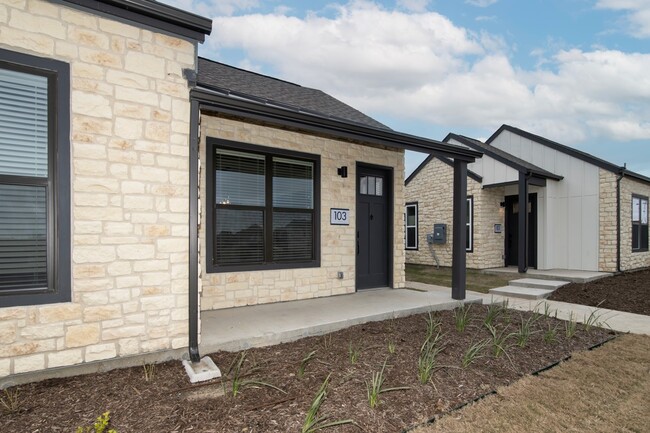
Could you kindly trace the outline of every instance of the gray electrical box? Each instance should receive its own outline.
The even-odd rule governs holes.
[[[446,242],[447,236],[447,225],[445,224],[434,224],[433,237],[433,244],[445,244]]]

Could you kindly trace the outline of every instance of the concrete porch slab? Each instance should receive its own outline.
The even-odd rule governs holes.
[[[528,269],[527,274],[518,274],[518,268],[514,266],[506,267],[485,269],[481,272],[493,274],[515,274],[523,276],[528,276],[541,279],[560,280],[570,282],[585,283],[613,275],[611,273],[579,270],[559,269],[540,270],[536,269]]]
[[[555,289],[545,289],[529,287],[511,286],[504,286],[502,287],[494,288],[489,290],[489,294],[494,295],[519,298],[528,299],[541,299],[545,298],[551,294]]]
[[[324,334],[355,325],[373,321],[378,321],[436,310],[452,309],[459,305],[459,301],[452,300],[450,288],[439,288],[443,290],[379,289],[329,297],[208,311],[201,312],[201,337],[200,350],[203,355],[220,350],[231,351],[243,350],[248,348],[266,346],[296,340],[304,337]],[[482,303],[482,298],[472,294],[463,302]]]

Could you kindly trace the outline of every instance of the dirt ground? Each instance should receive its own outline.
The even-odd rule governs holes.
[[[236,397],[232,396],[234,372],[225,378],[201,384],[190,385],[180,362],[157,364],[152,380],[146,381],[142,367],[23,385],[0,394],[6,400],[10,394],[18,399],[14,412],[4,411],[0,416],[0,432],[72,432],[78,426],[91,424],[100,414],[110,410],[111,424],[119,433],[202,432],[299,432],[313,398],[326,377],[331,374],[327,396],[318,413],[329,420],[352,419],[357,425],[346,425],[324,430],[335,432],[398,432],[418,424],[498,388],[509,385],[530,373],[612,337],[614,333],[601,329],[584,330],[580,324],[574,337],[566,337],[565,323],[539,314],[504,310],[494,323],[500,335],[510,335],[503,344],[506,353],[496,358],[491,344],[484,347],[472,365],[463,368],[461,361],[471,345],[488,339],[490,335],[483,323],[488,307],[473,305],[470,310],[468,327],[463,333],[456,330],[453,311],[434,313],[434,320],[439,320],[442,352],[438,354],[432,379],[423,385],[418,379],[418,357],[427,332],[427,314],[360,325],[323,336],[247,351],[240,378],[268,382],[283,391],[266,386],[244,386]],[[369,407],[367,385],[386,362],[384,388],[405,386],[409,389],[382,393],[377,408]],[[531,317],[537,319],[531,328],[532,334],[525,348],[515,345],[514,332]],[[242,353],[216,353],[211,356],[224,372]],[[315,350],[301,377],[298,373],[300,362]]]
[[[646,315],[650,315],[650,268],[639,271],[625,273],[583,284],[571,283],[556,290],[548,299],[552,300],[593,306],[620,311]]]
[[[499,389],[497,394],[442,418],[427,427],[415,430],[414,433],[455,432],[476,432],[513,433],[537,431],[553,432],[581,431],[598,433],[647,431],[650,424],[650,411],[647,406],[650,401],[650,376],[648,368],[650,364],[650,336],[625,335],[595,350],[578,354],[565,363],[536,377],[528,376],[511,386]]]

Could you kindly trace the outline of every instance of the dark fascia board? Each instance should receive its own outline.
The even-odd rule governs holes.
[[[449,133],[442,142],[446,142],[450,139],[456,140],[474,149],[479,149],[485,154],[494,159],[523,173],[530,173],[538,177],[545,178],[549,178],[555,180],[562,180],[563,176],[556,175],[549,172],[542,172],[523,166],[492,151],[478,146],[471,141],[460,135]],[[489,145],[489,142],[485,143]]]
[[[434,153],[469,162],[473,162],[477,158],[481,157],[482,153],[468,149],[386,129],[382,129],[308,114],[283,108],[225,96],[203,88],[194,88],[190,94],[191,98],[200,102],[202,111],[230,115],[298,129],[346,139],[353,140],[395,148],[411,150],[424,153]]]
[[[183,10],[154,1],[148,0],[62,0],[62,1],[107,14],[156,28],[201,42],[205,40],[205,35],[210,35],[212,28],[212,20]]]
[[[503,124],[485,143],[490,144],[499,135],[505,130],[536,142],[586,162],[614,173],[619,174],[645,182],[650,183],[650,178],[626,169],[617,165],[584,152],[556,142],[532,133],[520,129],[506,124]]]
[[[438,156],[434,154],[430,154],[405,180],[405,185],[408,185],[415,177],[433,158],[437,158],[444,163],[452,167],[453,167],[453,160],[445,157]],[[468,169],[468,176],[477,182],[482,184],[482,177],[476,173]]]

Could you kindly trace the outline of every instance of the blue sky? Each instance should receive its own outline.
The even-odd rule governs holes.
[[[449,131],[486,140],[503,122],[546,137],[650,176],[650,0],[395,0],[391,1],[205,0],[164,0],[164,2],[214,19],[213,33],[200,48],[201,56],[323,90],[401,132],[442,140]],[[425,156],[411,152],[407,156],[407,175]]]

